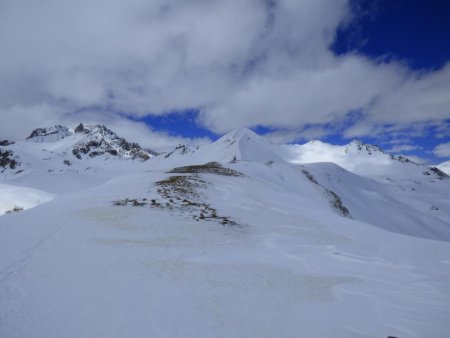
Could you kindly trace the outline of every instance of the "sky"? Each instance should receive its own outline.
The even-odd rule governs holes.
[[[24,139],[34,128],[62,124],[72,127],[80,122],[105,124],[122,136],[159,151],[183,143],[206,143],[235,128],[249,127],[278,143],[303,143],[314,138],[342,145],[354,139],[380,145],[383,149],[429,163],[438,163],[450,159],[450,2],[446,0],[201,0],[40,0],[0,0],[0,138]]]

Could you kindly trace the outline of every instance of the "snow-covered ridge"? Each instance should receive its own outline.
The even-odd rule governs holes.
[[[424,178],[439,179],[445,178],[445,175],[424,165],[418,164],[402,156],[397,156],[387,153],[377,146],[366,144],[360,141],[355,140],[346,145],[334,145],[315,140],[301,145],[281,145],[281,155],[286,161],[299,164],[304,163],[331,162],[336,164],[354,173],[375,179],[382,180],[388,180],[411,181]]]
[[[164,158],[168,158],[173,163],[183,162],[192,163],[198,163],[213,162],[226,163],[232,161],[255,161],[259,162],[270,161],[284,161],[279,154],[279,147],[267,139],[246,128],[240,128],[224,135],[214,142],[206,145],[191,149],[183,145],[179,145],[171,152],[164,154]]]
[[[194,151],[185,145],[181,144],[178,144],[172,151],[168,152],[164,152],[159,154],[159,155],[165,157],[163,158],[168,158],[172,156],[183,155],[193,152]]]
[[[274,144],[267,139],[246,128],[242,128],[226,134],[213,143],[199,147],[195,149],[190,149],[183,145],[179,145],[173,151],[159,155],[159,160],[168,159],[174,165],[185,162],[192,163],[201,163],[213,161],[224,163],[232,161],[256,161],[260,162],[271,161],[298,164],[324,162],[331,162],[359,175],[382,181],[392,180],[405,181],[443,179],[447,176],[437,169],[432,169],[424,165],[418,164],[403,156],[397,156],[386,152],[379,147],[354,140],[343,146],[329,144],[316,140],[303,144],[278,145]]]
[[[31,135],[26,139],[35,142],[54,142],[62,139],[69,136],[73,135],[73,131],[66,127],[59,125],[57,125],[52,127],[38,128],[32,131]]]
[[[345,151],[346,153],[357,152],[364,152],[368,155],[371,155],[379,153],[390,156],[390,159],[398,161],[404,163],[411,163],[417,165],[419,165],[406,157],[400,155],[396,155],[390,154],[386,152],[381,148],[378,146],[364,143],[364,142],[357,140],[352,140],[349,144],[345,146]]]

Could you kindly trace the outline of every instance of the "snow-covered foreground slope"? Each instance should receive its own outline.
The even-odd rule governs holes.
[[[450,243],[396,234],[341,216],[329,206],[326,197],[299,171],[297,185],[291,189],[268,176],[271,169],[263,164],[236,163],[228,168],[242,172],[245,176],[148,172],[118,178],[88,192],[74,193],[22,213],[2,216],[0,222],[1,285],[0,290],[0,336],[11,337],[100,337],[383,337],[446,337],[450,328],[447,319],[450,312]],[[295,176],[280,169],[289,179]],[[166,178],[185,176],[181,181]]]
[[[45,169],[16,174],[20,177],[7,180],[8,184],[42,185],[45,191],[51,191],[57,175],[66,186],[53,200],[26,211],[0,216],[0,337],[375,337],[448,337],[450,306],[450,180],[435,173],[411,172],[407,179],[376,180],[352,173],[332,163],[294,164],[285,162],[279,148],[249,131],[240,130],[226,135],[213,144],[191,150],[181,147],[171,153],[140,162],[101,157],[94,160],[97,173],[62,170],[58,175]],[[32,176],[45,178],[38,184]]]

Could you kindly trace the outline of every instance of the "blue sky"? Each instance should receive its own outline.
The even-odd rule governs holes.
[[[434,163],[450,159],[450,2],[445,0],[323,0],[307,1],[285,0],[171,0],[115,0],[113,7],[108,0],[80,0],[75,3],[69,0],[30,2],[26,0],[0,2],[0,45],[4,47],[0,56],[0,133],[3,138],[23,138],[34,128],[58,123],[73,126],[80,122],[106,124],[122,135],[156,150],[172,147],[179,143],[205,143],[235,128],[249,127],[279,143],[300,143],[314,138],[341,145],[355,139],[380,145],[385,149]]]

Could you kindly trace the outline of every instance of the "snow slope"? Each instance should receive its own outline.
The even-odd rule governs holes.
[[[24,210],[35,207],[40,204],[44,203],[53,199],[53,195],[36,189],[22,187],[3,184],[0,184],[0,215],[4,214],[5,212],[13,210],[16,207],[23,208]]]
[[[438,240],[450,241],[450,197],[448,192],[450,188],[450,180],[434,181],[421,180],[408,184],[391,182],[384,184],[349,172],[333,163],[316,163],[302,166],[316,179],[319,184],[336,193],[348,209],[353,218],[393,232]]]
[[[448,319],[450,312],[450,180],[416,171],[407,177],[377,180],[350,172],[333,163],[295,164],[286,162],[280,148],[247,130],[238,130],[209,145],[190,150],[182,149],[141,162],[107,157],[104,180],[78,189],[70,189],[31,210],[0,216],[0,337],[389,337],[447,337],[450,330]],[[70,186],[89,179],[79,173],[65,170],[58,175]],[[104,168],[97,165],[99,176]]]
[[[363,144],[355,141],[346,146],[333,146],[317,141],[302,146],[285,145],[280,147],[247,129],[241,129],[225,135],[214,143],[192,150],[181,148],[168,155],[151,159],[145,164],[151,169],[168,170],[173,167],[189,164],[204,163],[213,161],[225,164],[232,162],[246,163],[263,168],[257,173],[267,179],[273,180],[277,184],[283,184],[290,189],[294,189],[299,181],[298,172],[312,176],[316,180],[315,189],[333,201],[333,193],[343,202],[343,207],[347,208],[350,217],[394,232],[440,240],[450,240],[450,181],[443,173],[400,157],[395,157],[385,153],[377,147]],[[331,157],[352,172],[331,163],[306,164],[302,160],[312,160],[314,155],[319,161]],[[302,187],[296,188],[295,193],[304,193],[312,195]],[[292,150],[304,149],[292,158]]]
[[[439,169],[444,172],[448,175],[450,175],[450,160],[445,162],[444,162],[436,166]]]

